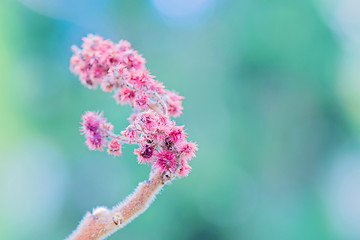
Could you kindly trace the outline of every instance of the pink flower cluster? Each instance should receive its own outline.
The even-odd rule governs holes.
[[[75,46],[72,47],[74,53],[70,61],[70,70],[79,77],[82,83],[89,88],[96,88],[99,84],[102,90],[108,92],[115,92],[114,97],[118,103],[125,104],[129,103],[135,112],[129,117],[130,125],[118,135],[113,132],[113,126],[98,112],[87,112],[82,116],[81,131],[85,136],[87,144],[90,150],[102,150],[107,146],[107,152],[118,157],[122,152],[121,147],[123,143],[140,145],[135,151],[139,164],[151,164],[162,172],[175,176],[187,176],[191,168],[188,163],[195,154],[197,147],[196,143],[186,141],[186,134],[181,126],[176,126],[175,122],[170,119],[171,116],[178,117],[182,112],[182,97],[176,93],[165,89],[164,85],[156,80],[145,67],[145,59],[136,51],[132,49],[130,43],[122,40],[118,44],[94,35],[89,35],[84,38],[81,49]]]
[[[186,140],[186,134],[184,131],[182,126],[176,126],[175,123],[163,115],[152,110],[149,110],[140,114],[133,123],[128,126],[126,130],[121,132],[124,137],[128,139],[129,142],[134,141],[139,142],[139,148],[134,151],[138,158],[138,162],[141,164],[147,164],[152,163],[155,167],[159,168],[162,172],[167,171],[171,173],[176,173],[181,176],[187,176],[189,171],[192,168],[188,165],[188,161],[195,156],[195,152],[197,148],[196,144]]]
[[[160,111],[164,114],[168,113],[172,116],[177,117],[181,114],[183,109],[181,100],[184,99],[176,93],[165,89],[164,85],[156,80],[145,67],[145,59],[136,51],[132,49],[130,43],[122,40],[118,43],[114,43],[109,40],[104,40],[102,37],[89,34],[87,37],[83,38],[83,42],[81,49],[76,46],[71,47],[74,53],[70,61],[70,69],[74,74],[79,75],[80,81],[86,86],[90,88],[97,88],[98,84],[104,92],[115,92],[114,97],[117,103],[128,104],[137,112],[142,110],[146,110],[158,107]]]

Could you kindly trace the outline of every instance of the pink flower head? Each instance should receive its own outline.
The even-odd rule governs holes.
[[[156,113],[154,111],[150,110],[149,110],[146,112],[142,113],[139,117],[139,124],[141,124],[147,131],[151,131],[156,127],[158,123],[157,122]]]
[[[154,162],[154,166],[160,170],[162,172],[166,171],[170,171],[174,172],[176,169],[178,164],[176,160],[175,155],[173,152],[165,150],[161,150],[156,153],[156,154]]]
[[[98,47],[103,41],[103,37],[97,35],[89,34],[88,33],[87,37],[83,37],[82,39],[83,41],[82,48],[88,48],[86,49],[96,50]]]
[[[146,61],[145,60],[137,51],[132,51],[132,52],[128,54],[126,60],[125,58],[125,63],[127,64],[129,68],[133,68],[137,70],[139,69],[143,69]]]
[[[128,80],[130,76],[130,74],[128,70],[125,65],[121,64],[118,65],[112,66],[111,66],[108,71],[108,76],[109,76],[117,80],[116,82],[118,87],[120,86],[122,82],[124,82]]]
[[[159,94],[163,94],[165,93],[164,88],[165,90],[165,86],[160,82],[156,80],[149,82],[149,84],[148,88],[152,91],[157,92]]]
[[[180,150],[180,152],[184,158],[185,159],[190,160],[191,158],[196,156],[195,153],[198,149],[197,144],[193,142],[187,142],[181,146],[179,152]]]
[[[182,113],[183,108],[182,105],[182,101],[183,97],[174,92],[166,90],[166,92],[169,98],[167,102],[168,110],[169,114],[174,117],[177,117],[181,115]]]
[[[82,134],[85,134],[98,131],[101,125],[101,124],[105,123],[105,119],[102,117],[102,113],[90,111],[88,111],[82,116],[82,120],[81,125],[82,123],[81,130]]]
[[[98,63],[97,59],[93,58],[94,59],[91,59],[93,63],[90,65],[88,66],[92,68],[89,75],[90,75],[90,79],[91,79],[95,82],[101,84],[102,81],[104,76],[107,74],[108,70],[105,66],[105,68]]]
[[[143,87],[153,78],[147,70],[132,70],[130,74],[130,83],[131,83],[135,86],[141,88]]]
[[[85,134],[86,142],[90,150],[102,150],[103,147],[106,142],[105,132],[107,131],[111,131],[113,127],[110,123],[107,123],[105,119],[102,117],[102,113],[88,111],[82,116],[81,129],[82,134]]]
[[[92,132],[90,132],[85,135],[86,139],[86,143],[88,146],[90,150],[98,150],[102,151],[105,144],[105,140],[102,136],[100,132],[96,131]]]
[[[156,112],[152,110],[148,110],[148,111],[140,113],[137,118],[133,123],[138,124],[142,131],[145,135],[146,139],[150,139],[156,143],[156,144],[164,141],[166,136],[167,136],[166,133],[170,131],[168,130],[173,127],[173,123],[166,116]]]
[[[143,164],[147,163],[148,164],[153,158],[154,151],[154,147],[148,144],[145,144],[139,148],[134,150],[134,152],[138,157],[138,162],[139,164]]]
[[[114,48],[107,51],[103,54],[100,56],[100,60],[101,64],[110,68],[115,65],[120,63],[121,57],[115,48]]]
[[[115,139],[114,139],[109,142],[107,151],[108,153],[113,155],[116,156],[120,156],[122,152],[121,149],[121,145],[119,141]]]
[[[146,109],[149,102],[148,97],[143,91],[142,91],[138,92],[138,93],[136,97],[135,102],[138,108],[144,110],[142,109]]]
[[[185,138],[186,135],[183,129],[183,126],[174,126],[170,131],[168,134],[168,141],[169,141],[173,144],[177,144],[177,143],[182,141],[186,139]]]
[[[170,120],[167,116],[161,114],[157,114],[158,118],[158,122],[159,126],[162,126],[167,128],[168,129],[173,128],[171,127],[175,126],[175,123]]]
[[[152,139],[155,141],[153,142],[160,143],[164,142],[166,137],[165,132],[161,126],[157,126],[150,134]]]
[[[180,174],[178,175],[184,177],[188,176],[189,173],[192,168],[189,165],[186,159],[184,158],[182,158],[181,161],[181,167],[178,174]]]
[[[114,99],[115,97],[117,103],[125,104],[128,103],[133,102],[135,98],[135,92],[131,89],[127,87],[122,87],[124,88],[119,89],[114,96]]]
[[[119,49],[121,52],[125,52],[129,50],[130,50],[131,46],[131,45],[128,41],[124,40],[120,40],[118,44]]]

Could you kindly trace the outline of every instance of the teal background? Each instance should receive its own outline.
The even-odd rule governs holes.
[[[103,152],[89,152],[79,131],[81,114],[88,110],[102,110],[117,131],[125,129],[131,107],[117,105],[111,95],[98,90],[87,90],[69,70],[70,48],[72,44],[81,44],[81,38],[91,32],[115,41],[126,39],[146,58],[148,69],[170,89],[174,89],[185,97],[183,115],[175,121],[180,125],[185,125],[190,140],[197,142],[199,147],[196,158],[191,161],[192,171],[188,177],[178,180],[167,186],[147,211],[108,239],[252,239],[256,240],[281,239],[360,239],[360,79],[359,2],[350,0],[338,1],[233,0],[139,1],[1,0],[0,9],[0,239],[64,239],[76,226],[86,212],[99,205],[113,206],[133,190],[139,182],[148,178],[149,166],[138,166],[132,146],[125,146],[121,157],[115,159]]]

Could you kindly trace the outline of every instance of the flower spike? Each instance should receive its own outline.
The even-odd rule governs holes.
[[[151,164],[150,180],[140,183],[133,193],[112,209],[101,207],[94,209],[92,213],[87,213],[75,231],[66,240],[76,240],[85,239],[89,240],[104,239],[112,233],[123,227],[133,219],[146,210],[164,184],[176,178],[188,176],[191,168],[188,163],[198,149],[195,143],[187,141],[183,125],[178,127],[170,117],[179,117],[182,113],[182,96],[173,91],[167,90],[162,83],[155,79],[145,65],[145,60],[142,55],[132,48],[129,42],[122,40],[116,43],[96,35],[89,34],[83,41],[81,48],[72,46],[73,55],[70,60],[70,70],[79,77],[81,83],[91,89],[99,88],[105,92],[112,92],[117,104],[129,104],[133,110],[133,114],[128,119],[130,123],[126,129],[117,134],[113,131],[113,125],[104,118],[102,113],[92,111],[88,111],[83,114],[80,130],[83,135],[90,150],[102,150],[107,147],[107,153],[116,157],[121,156],[123,144],[135,144],[139,146],[134,152],[137,157],[138,164]]]

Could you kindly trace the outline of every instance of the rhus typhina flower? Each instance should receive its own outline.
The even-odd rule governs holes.
[[[123,201],[111,209],[104,207],[98,207],[91,213],[87,213],[77,228],[67,239],[71,240],[80,239],[103,239],[115,231],[123,227],[133,219],[146,210],[164,184],[168,183],[177,177],[188,176],[190,169],[189,162],[197,150],[197,145],[193,142],[189,142],[183,126],[177,126],[171,117],[179,117],[182,113],[182,97],[175,92],[166,89],[162,83],[155,79],[145,65],[145,60],[138,52],[131,48],[130,43],[122,40],[116,43],[98,36],[89,34],[83,41],[81,48],[72,46],[73,54],[70,61],[70,70],[79,77],[82,84],[91,89],[95,89],[99,86],[104,92],[112,92],[117,103],[130,105],[133,110],[133,114],[128,119],[131,124],[118,134],[114,132],[113,125],[106,120],[101,112],[89,111],[83,115],[80,129],[90,150],[102,150],[107,147],[107,153],[116,157],[122,155],[122,144],[137,144],[138,148],[134,150],[138,163],[151,165],[151,170],[149,180],[143,182]]]

